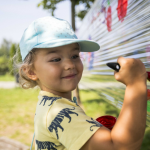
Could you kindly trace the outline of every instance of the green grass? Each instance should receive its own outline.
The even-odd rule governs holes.
[[[0,75],[0,81],[15,81],[15,77],[9,74],[5,74],[7,75]]]
[[[147,106],[147,110],[150,114],[150,101],[148,101]]]
[[[111,105],[105,101],[104,102],[104,98],[99,96],[97,92],[93,91],[90,91],[90,92],[87,90],[81,90],[80,94],[83,106],[84,106],[86,114],[91,117],[95,118],[95,119],[103,115],[111,115],[115,117],[118,117],[120,110],[115,107],[112,105]]]
[[[6,136],[6,137],[14,139],[28,145],[31,143],[34,130],[34,116],[36,107],[38,92],[40,92],[36,89],[32,90],[25,90],[18,88],[14,88],[16,89],[0,89],[0,121],[1,119],[0,127],[0,136]]]
[[[141,148],[141,150],[150,150],[150,127],[146,127],[146,128],[143,141]]]
[[[88,73],[83,73],[82,80],[85,81],[90,81],[103,82],[119,82],[115,80],[117,79],[114,78],[114,76],[109,75],[111,76],[107,75],[98,75],[88,74],[90,73],[86,74]]]
[[[34,117],[36,106],[38,100],[37,98],[39,91],[40,90],[35,89],[25,90],[18,88],[14,88],[16,89],[0,89],[0,121],[1,119],[0,128],[0,136],[6,136],[6,137],[14,139],[23,143],[29,146],[30,146],[31,143],[34,130]],[[96,119],[98,117],[104,115],[111,115],[117,117],[118,117],[120,110],[103,100],[106,98],[104,96],[100,96],[97,91],[80,90],[80,95],[84,109],[84,110],[87,115]],[[150,146],[149,141],[150,137],[150,128],[148,127],[147,127],[145,132],[145,136],[143,142],[142,149],[140,150],[150,150]],[[117,90],[118,89],[114,89],[111,94]],[[104,93],[110,92],[108,88],[106,92]],[[121,90],[120,95],[122,95],[123,94]]]

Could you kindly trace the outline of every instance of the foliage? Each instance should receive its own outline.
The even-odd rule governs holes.
[[[10,53],[8,54],[10,54],[9,63],[9,70],[12,75],[13,75],[16,73],[12,70],[14,70],[13,66],[14,68],[14,63],[18,63],[22,61],[20,50],[19,45],[14,43],[13,42],[10,49]]]
[[[0,75],[4,75],[5,73],[9,71],[8,63],[8,59],[6,55],[2,56],[0,56]]]
[[[77,5],[82,4],[84,4],[85,9],[84,10],[80,10],[76,15],[78,17],[82,20],[91,7],[91,6],[94,2],[96,0],[78,0],[78,1]]]
[[[16,46],[13,42],[10,49],[10,57],[13,57],[15,55],[16,51]]]
[[[12,42],[5,39],[3,39],[0,49],[0,56],[4,56],[4,55],[8,57],[9,57],[9,50],[11,46]]]
[[[77,6],[78,5],[83,4],[85,8],[84,10],[79,11],[79,13],[75,15],[77,16],[81,19],[83,19],[86,14],[95,0],[69,0],[72,1],[70,2],[75,1],[75,5]],[[52,16],[54,16],[54,12],[56,9],[56,5],[61,2],[66,1],[64,0],[43,0],[36,6],[40,7],[38,6],[43,6],[43,9],[47,9],[51,11]]]
[[[4,39],[0,47],[0,75],[3,75],[7,73],[8,72],[9,72],[13,75],[14,74],[12,70],[13,70],[13,66],[14,62],[13,63],[13,58],[17,51],[17,56],[15,60],[17,63],[22,61],[19,47],[16,43],[12,43],[12,42],[5,39]]]
[[[9,61],[8,63],[9,55],[9,50],[11,45],[11,41],[9,41],[5,39],[4,38],[0,47],[0,75],[4,75],[5,73],[9,71]]]
[[[81,11],[76,15],[82,20],[83,19],[87,12],[87,10],[83,10]]]
[[[13,68],[13,58],[16,52],[16,44],[12,43],[10,50],[10,54],[9,65],[9,69],[11,74],[13,75],[13,70],[12,72]]]
[[[22,58],[19,45],[18,44],[17,51],[17,62],[22,62]]]

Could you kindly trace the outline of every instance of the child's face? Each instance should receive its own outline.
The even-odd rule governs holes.
[[[80,46],[76,43],[68,45],[67,45],[55,48],[46,48],[41,49],[37,52],[34,64],[34,72],[39,82],[41,89],[47,91],[55,93],[53,94],[58,94],[62,92],[70,92],[75,89],[81,78],[83,70],[83,65],[79,56],[79,51],[80,53],[79,47]],[[66,77],[66,76],[70,76],[71,77]]]

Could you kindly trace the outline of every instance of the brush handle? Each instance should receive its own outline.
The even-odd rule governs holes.
[[[121,68],[119,64],[120,63],[112,62],[111,63],[107,63],[106,65],[116,71],[119,72],[120,68]]]
[[[121,67],[119,64],[120,63],[112,62],[110,63],[105,64],[112,69],[118,72],[119,72],[119,71]],[[147,100],[149,100],[150,98],[150,89],[147,89]],[[147,72],[148,76],[147,78],[150,82],[150,72]]]

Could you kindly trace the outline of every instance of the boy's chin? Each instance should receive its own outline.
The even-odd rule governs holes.
[[[63,89],[63,92],[68,92],[72,91],[76,89],[77,85],[76,86],[68,87]]]

